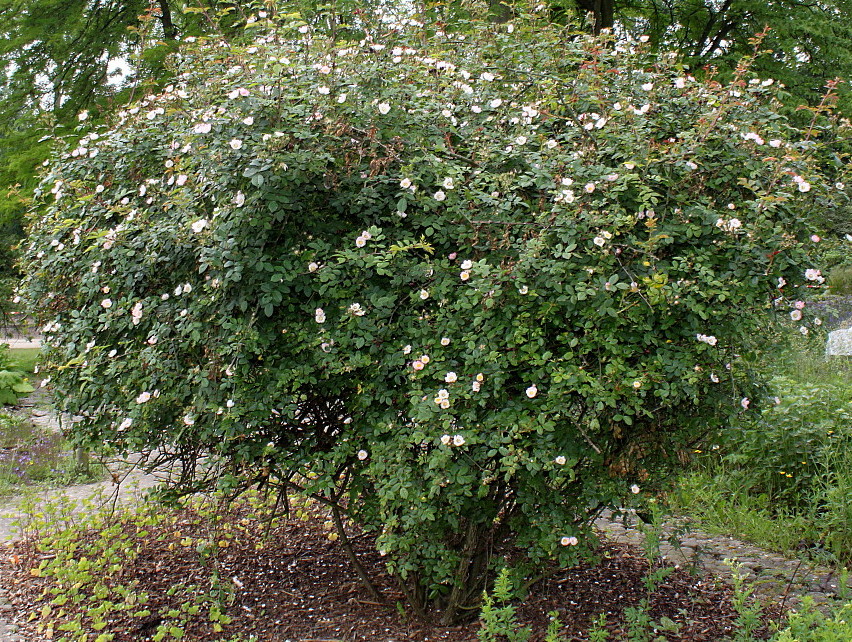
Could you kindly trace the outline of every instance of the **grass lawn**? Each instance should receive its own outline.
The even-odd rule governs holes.
[[[40,356],[40,348],[14,348],[9,350],[9,354],[12,366],[16,369],[20,370],[29,375],[33,374],[34,367]]]

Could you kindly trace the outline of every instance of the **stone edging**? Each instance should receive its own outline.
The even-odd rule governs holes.
[[[802,597],[809,596],[817,605],[826,606],[836,602],[840,577],[830,569],[766,551],[728,536],[708,534],[696,529],[682,520],[672,520],[661,527],[660,553],[665,560],[677,567],[693,569],[731,583],[732,569],[724,560],[732,560],[740,565],[740,572],[746,584],[752,586],[757,597],[765,603],[783,604],[787,609],[800,606]],[[615,519],[607,512],[595,522],[596,529],[610,540],[642,547],[644,540],[644,534],[632,525],[637,521],[634,515],[623,519]],[[670,537],[678,542],[676,546],[669,542]]]

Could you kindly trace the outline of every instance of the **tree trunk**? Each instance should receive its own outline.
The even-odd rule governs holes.
[[[578,8],[583,12],[592,14],[593,18],[593,30],[596,35],[600,33],[603,29],[612,29],[614,25],[614,4],[615,0],[576,0]]]
[[[173,21],[169,3],[169,0],[159,0],[159,4],[161,9],[161,14],[160,19],[163,29],[165,40],[175,40],[178,36],[178,31]]]

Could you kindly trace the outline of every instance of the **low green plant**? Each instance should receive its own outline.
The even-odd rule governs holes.
[[[739,480],[740,484],[754,494],[765,493],[778,508],[800,508],[806,501],[829,460],[847,449],[852,439],[852,382],[844,386],[826,384],[816,385],[781,375],[772,380],[772,388],[776,396],[776,402],[750,421],[742,420],[722,434],[723,459],[732,475]]]
[[[592,625],[588,631],[588,637],[590,642],[606,642],[609,638],[609,631],[606,629],[607,619],[605,612],[601,612],[596,619],[592,620]]]
[[[105,508],[102,499],[87,500],[84,510],[69,500],[61,497],[46,503],[24,506],[26,516],[18,521],[21,532],[36,546],[30,574],[44,579],[46,600],[32,610],[30,620],[35,621],[39,633],[56,640],[69,642],[83,640],[106,642],[114,638],[109,625],[118,618],[140,622],[156,618],[157,625],[150,638],[155,642],[183,639],[190,628],[203,627],[208,637],[220,634],[232,621],[227,612],[235,597],[233,588],[218,580],[219,574],[212,569],[209,586],[178,582],[167,590],[168,605],[153,608],[151,596],[136,579],[125,580],[125,569],[136,562],[140,550],[140,540],[156,532],[158,538],[173,538],[180,549],[199,551],[199,557],[210,563],[211,552],[234,534],[217,529],[219,503],[199,501],[189,507],[167,508],[153,500],[131,510],[113,511]],[[183,534],[175,528],[179,514],[184,528],[195,525],[194,534],[208,532],[200,536]],[[230,640],[245,640],[237,636]]]
[[[823,474],[816,476],[814,494],[811,500],[814,514],[812,520],[820,530],[819,540],[833,556],[843,564],[852,563],[852,452],[847,449],[838,449],[825,459]]]
[[[821,533],[811,517],[805,514],[780,509],[772,503],[766,494],[752,494],[741,488],[737,477],[717,460],[710,462],[702,461],[700,467],[682,476],[675,490],[667,496],[668,503],[673,511],[700,522],[702,529],[712,533],[735,535],[741,539],[754,543],[766,549],[782,553],[793,553],[802,540],[817,541]]]
[[[553,611],[548,614],[550,621],[545,635],[544,642],[564,642],[564,638],[560,632],[562,628],[562,623],[559,618],[557,611]]]
[[[787,627],[779,632],[772,638],[772,642],[840,642],[852,640],[852,601],[832,609],[830,614],[826,615],[818,608],[810,597],[805,597],[799,609],[788,613],[787,620]]]
[[[745,582],[745,577],[741,571],[741,564],[732,560],[725,560],[731,569],[731,574],[733,585],[732,605],[737,614],[734,624],[734,642],[751,642],[754,638],[754,634],[761,625],[760,616],[762,612],[762,606],[754,599],[753,586]]]
[[[28,375],[35,373],[36,365],[40,357],[41,352],[40,348],[10,348],[8,352],[9,360],[13,370],[18,370]]]
[[[664,635],[656,635],[662,631],[677,633],[681,626],[665,616],[658,621],[652,619],[650,611],[650,599],[662,582],[674,571],[673,567],[664,565],[661,546],[664,540],[664,533],[663,529],[664,515],[663,505],[652,498],[644,506],[646,512],[642,512],[642,520],[636,524],[643,537],[642,545],[648,564],[648,568],[643,579],[645,593],[638,605],[625,608],[624,613],[627,641],[632,642],[648,642],[666,639]]]
[[[509,570],[504,567],[497,574],[491,595],[487,592],[483,592],[483,603],[480,614],[480,628],[478,635],[479,642],[526,642],[533,633],[528,627],[519,627],[516,621],[516,607],[509,602],[515,597],[515,593]]]
[[[8,344],[0,344],[0,404],[5,405],[15,404],[21,396],[32,392],[34,389],[26,380],[23,372],[14,368]]]
[[[653,623],[649,611],[649,606],[647,598],[643,598],[639,605],[634,607],[632,606],[624,609],[624,615],[626,630],[626,637],[629,642],[651,642],[652,638],[652,629]]]

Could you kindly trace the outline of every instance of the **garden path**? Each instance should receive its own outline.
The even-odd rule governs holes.
[[[730,537],[707,534],[680,520],[672,519],[662,525],[660,533],[660,552],[667,562],[727,581],[731,579],[731,569],[725,560],[736,560],[746,580],[764,603],[796,606],[806,594],[821,604],[831,602],[838,591],[838,578],[828,569],[768,552]],[[36,500],[48,501],[63,496],[75,503],[82,512],[93,502],[107,503],[114,502],[126,505],[142,499],[145,491],[160,482],[159,477],[126,467],[118,484],[112,480],[41,492],[35,495]],[[596,522],[595,526],[601,534],[611,540],[641,547],[645,537],[633,514],[617,518],[611,513],[605,513]],[[0,504],[0,555],[7,541],[20,536],[20,523],[25,515],[21,505],[27,498],[17,497]],[[14,625],[3,620],[4,613],[9,613],[12,608],[5,599],[6,591],[0,586],[0,642],[21,642]],[[45,410],[34,408],[29,411],[35,422],[56,427],[56,418]]]

